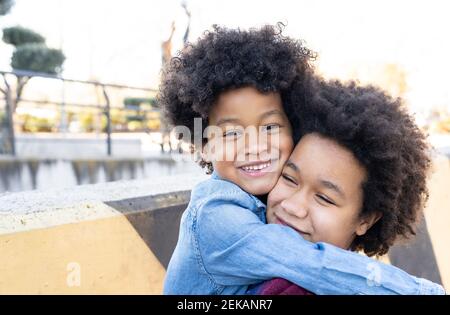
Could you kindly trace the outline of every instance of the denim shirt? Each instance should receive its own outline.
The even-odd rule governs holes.
[[[393,266],[379,262],[366,256],[324,243],[312,243],[304,239],[295,231],[289,227],[275,224],[266,224],[266,207],[261,201],[231,182],[220,179],[214,172],[211,178],[197,185],[191,192],[191,200],[181,219],[178,242],[168,266],[164,286],[164,294],[245,294],[249,285],[273,278],[283,278],[317,294],[445,294],[443,287],[428,280],[415,277]]]

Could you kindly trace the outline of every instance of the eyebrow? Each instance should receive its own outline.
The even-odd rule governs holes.
[[[293,171],[298,172],[300,171],[298,166],[291,161],[289,159],[286,164],[286,167],[288,167],[292,169]]]
[[[342,189],[339,188],[339,186],[329,181],[321,179],[319,181],[321,185],[328,189],[330,189],[334,191],[339,194],[342,198],[345,198],[345,194],[343,193]],[[288,160],[286,164],[286,167],[288,167],[292,169],[294,171],[299,173],[300,172],[300,168],[294,163],[292,161]]]
[[[276,109],[272,110],[271,110],[264,113],[260,115],[260,119],[266,118],[266,117],[274,115],[278,115],[283,116],[280,110]]]
[[[237,118],[222,118],[217,121],[216,124],[218,126],[228,123],[241,123],[241,121]],[[260,119],[266,118],[273,115],[278,115],[282,116],[282,114],[280,110],[274,109],[275,110],[271,110],[264,113],[259,116]]]
[[[320,180],[321,185],[336,192],[337,193],[343,198],[345,198],[345,194],[343,192],[339,187],[339,186],[329,181],[325,180]]]
[[[216,124],[217,126],[228,123],[240,123],[240,120],[236,118],[222,118],[224,119],[219,119]]]

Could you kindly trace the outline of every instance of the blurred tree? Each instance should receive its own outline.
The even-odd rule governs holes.
[[[8,122],[12,121],[12,116],[7,105],[5,111],[6,112],[0,114],[0,133],[1,137],[0,148],[0,153],[10,153],[15,154],[14,139],[14,131],[10,123]],[[0,16],[8,14],[14,5],[14,0],[0,0]],[[8,100],[9,98],[7,93],[9,92],[8,86],[5,77],[4,77],[7,86],[4,88],[6,89],[0,88],[0,91],[5,95],[5,99]]]
[[[64,53],[60,50],[47,47],[45,43],[45,38],[41,35],[29,29],[24,28],[20,26],[16,26],[3,29],[3,41],[16,47],[11,59],[11,67],[15,70],[21,70],[37,72],[56,75],[60,73],[62,69],[62,65],[65,59]],[[15,98],[9,97],[10,104],[12,113],[14,113],[20,100],[24,87],[28,81],[33,76],[18,74],[17,79]],[[4,80],[8,90],[10,87],[4,75]]]
[[[29,44],[25,44],[17,47],[12,56],[11,65],[14,69],[25,69],[29,71],[41,72],[49,74],[57,74],[61,72],[61,67],[65,57],[61,50],[49,48],[41,44],[31,43]]]
[[[156,98],[152,97],[148,98],[136,97],[126,97],[123,102],[124,102],[125,107],[133,108],[139,108],[141,105],[146,104],[151,106],[151,108],[155,107],[159,107],[157,105]]]
[[[8,14],[11,9],[14,5],[14,1],[12,0],[0,0],[0,15],[4,15]]]
[[[45,43],[45,38],[41,35],[29,29],[24,28],[20,26],[15,26],[3,29],[3,41],[15,47],[11,60],[11,66],[15,71],[19,70],[56,75],[62,71],[62,67],[65,57],[61,50],[49,48]],[[6,123],[8,134],[5,138],[8,143],[4,143],[4,148],[7,153],[15,154],[14,143],[14,139],[13,116],[16,110],[25,86],[33,74],[23,74],[19,72],[16,75],[17,80],[14,92],[4,73],[3,80],[5,84],[5,89],[0,89],[5,96],[6,102],[7,114]]]
[[[32,43],[38,43],[45,44],[45,38],[41,35],[29,29],[18,26],[3,28],[3,41],[8,44],[10,44],[16,47],[22,45]]]

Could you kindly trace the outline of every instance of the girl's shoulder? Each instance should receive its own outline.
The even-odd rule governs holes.
[[[208,196],[212,196],[241,195],[250,195],[233,182],[223,179],[215,172],[213,172],[208,179],[201,182],[196,185],[193,189],[191,193],[191,199],[196,198],[200,198]]]
[[[258,210],[265,209],[265,206],[259,199],[243,190],[237,185],[229,181],[220,178],[216,176],[210,176],[212,177],[196,185],[191,192],[190,207],[199,210],[203,208],[209,208],[213,206],[218,207],[225,204],[228,205],[234,205],[240,208],[245,208],[253,211]]]

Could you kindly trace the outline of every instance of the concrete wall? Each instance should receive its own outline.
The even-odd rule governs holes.
[[[207,177],[203,175],[197,176],[176,175],[153,180],[129,181],[79,186],[73,188],[5,194],[0,195],[0,254],[2,258],[0,265],[0,294],[20,293],[75,294],[160,294],[167,264],[177,240],[179,219],[189,199],[191,187]],[[412,243],[395,247],[383,260],[399,266],[416,275],[443,283],[446,288],[450,288],[450,253],[447,248],[450,237],[450,196],[448,192],[450,181],[450,167],[448,158],[439,157],[435,159],[435,171],[429,182],[431,194],[419,236]]]
[[[177,239],[180,216],[186,206],[190,196],[190,189],[206,176],[175,175],[155,181],[150,180],[114,182],[106,184],[86,185],[72,188],[4,194],[0,198],[0,294],[161,294],[165,269]]]

